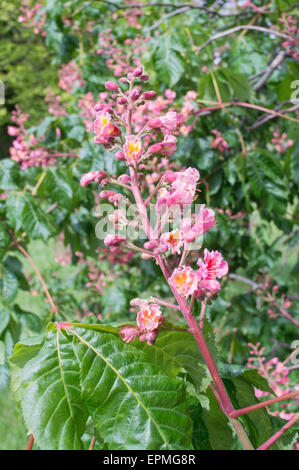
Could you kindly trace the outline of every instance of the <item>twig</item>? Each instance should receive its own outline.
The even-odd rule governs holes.
[[[279,67],[287,56],[287,52],[284,50],[279,52],[279,53],[264,71],[264,75],[262,77],[253,87],[254,90],[257,91],[263,87],[263,86],[271,76],[275,69]]]
[[[144,32],[147,33],[154,30],[155,29],[166,20],[171,17],[176,16],[180,14],[182,14],[190,10],[191,9],[190,6],[185,6],[178,9],[168,13],[163,16],[156,22],[151,26],[147,28],[144,29]]]
[[[206,300],[202,302],[201,309],[199,325],[200,330],[204,329],[203,328],[204,323],[205,311],[207,303],[207,301]]]
[[[266,450],[270,448],[285,432],[299,420],[299,414],[297,414],[291,419],[277,432],[263,444],[259,447],[258,448],[257,450]]]
[[[41,284],[51,307],[53,314],[57,313],[58,309],[53,300],[51,296],[44,280],[38,268],[29,254],[19,243],[15,243],[17,244],[15,245],[20,252],[26,257],[32,266]]]
[[[240,25],[233,28],[224,31],[219,33],[212,36],[206,41],[197,49],[198,53],[200,52],[213,41],[234,33],[244,29],[252,30],[262,32],[269,34],[272,34],[285,39],[290,39],[290,36],[284,33],[274,30],[263,27],[250,25]]]
[[[287,400],[294,397],[299,396],[299,391],[295,391],[269,400],[267,400],[251,406],[237,410],[232,411],[230,414],[231,417],[236,418],[245,414],[252,412],[256,410],[270,405],[278,402]]]

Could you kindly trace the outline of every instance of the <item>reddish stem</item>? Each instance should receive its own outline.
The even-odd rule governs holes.
[[[26,257],[32,266],[39,280],[40,281],[50,305],[53,313],[57,313],[58,309],[54,303],[54,302],[51,296],[43,278],[40,273],[39,269],[38,268],[32,259],[29,254],[21,245],[17,243],[16,246],[19,251]]]
[[[34,437],[32,433],[31,433],[29,438],[26,450],[32,450],[34,443]]]
[[[230,413],[230,417],[236,418],[243,415],[275,403],[289,399],[294,397],[299,396],[299,391],[295,391],[266,401],[244,408],[237,410],[235,410]]]
[[[91,440],[90,445],[88,450],[93,450],[95,445],[96,439],[96,438],[94,435]]]
[[[299,420],[299,414],[297,414],[291,419],[277,432],[270,438],[264,443],[259,447],[258,446],[257,450],[266,450],[270,448],[285,432]]]

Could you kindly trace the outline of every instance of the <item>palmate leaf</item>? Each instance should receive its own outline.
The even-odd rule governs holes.
[[[148,357],[141,351],[125,344],[119,338],[114,335],[71,327],[67,330],[74,335],[76,354],[81,364],[81,377],[83,394],[96,426],[103,436],[110,449],[192,449],[192,422],[189,416],[185,396],[184,384],[182,380],[169,377],[149,361]]]
[[[33,433],[38,445],[43,449],[49,449],[70,450],[83,448],[81,437],[85,430],[88,413],[81,396],[79,363],[75,359],[71,340],[67,339],[62,329],[55,330],[51,329],[48,334],[43,346],[37,355],[25,365],[21,377],[24,389],[22,400],[23,412],[26,424]]]

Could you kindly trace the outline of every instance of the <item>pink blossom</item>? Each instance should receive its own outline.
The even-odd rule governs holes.
[[[149,304],[146,302],[142,302],[144,303],[140,303],[140,310],[137,315],[137,325],[140,331],[145,332],[151,332],[159,328],[160,325],[164,322],[164,318],[161,313],[160,306],[156,304]]]
[[[196,240],[200,236],[201,236],[216,225],[215,212],[211,209],[206,209],[205,205],[201,205],[199,214],[196,217],[194,225],[193,226],[190,219],[182,219],[182,231],[185,242],[192,242]]]
[[[143,152],[142,143],[140,138],[136,136],[132,135],[126,137],[126,142],[124,146],[124,152],[126,160],[128,165],[136,165],[139,159]]]
[[[227,274],[228,270],[228,265],[223,259],[222,255],[217,251],[210,251],[206,249],[204,251],[204,263],[200,258],[198,261],[199,268],[196,273],[199,281],[199,286],[201,290],[199,294],[202,294],[202,290],[207,291],[213,295],[220,290],[220,283],[215,278],[220,278]]]
[[[169,284],[173,287],[182,295],[186,297],[194,293],[197,287],[197,283],[198,279],[195,273],[191,267],[183,266],[177,268],[173,271],[172,275],[169,279]]]
[[[180,230],[177,229],[170,232],[164,233],[160,238],[160,247],[161,251],[164,251],[171,250],[172,254],[178,253],[179,254],[180,253],[180,249],[183,245],[184,243]],[[165,250],[163,249],[166,248]]]

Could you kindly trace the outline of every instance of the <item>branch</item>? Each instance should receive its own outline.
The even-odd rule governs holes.
[[[213,41],[223,37],[234,33],[244,29],[257,31],[262,32],[269,34],[272,34],[285,39],[290,39],[290,36],[284,33],[283,33],[270,29],[264,27],[248,25],[240,25],[225,31],[219,33],[212,36],[206,41],[197,49],[198,53],[200,52]]]
[[[296,392],[291,392],[287,394],[268,400],[259,403],[248,407],[237,410],[232,411],[229,415],[231,417],[236,418],[245,414],[252,412],[256,410],[270,405],[278,402],[287,400],[294,397],[299,396],[299,391],[294,391]]]
[[[270,77],[276,68],[278,68],[282,63],[286,57],[288,53],[284,50],[285,51],[280,51],[279,53],[269,65],[265,70],[263,76],[253,87],[254,90],[257,91],[261,88],[263,87],[263,86]]]
[[[155,29],[166,20],[171,17],[176,16],[180,14],[182,14],[190,10],[191,9],[190,6],[185,6],[166,14],[151,26],[147,28],[144,29],[144,32],[147,33]]]
[[[263,444],[259,447],[258,448],[257,450],[266,450],[270,448],[285,432],[299,420],[299,414],[297,414],[291,419],[277,432]]]
[[[15,245],[20,252],[26,257],[32,266],[41,284],[51,307],[53,314],[57,313],[58,309],[53,300],[51,296],[43,278],[38,268],[29,254],[19,243],[15,243],[17,244]]]

